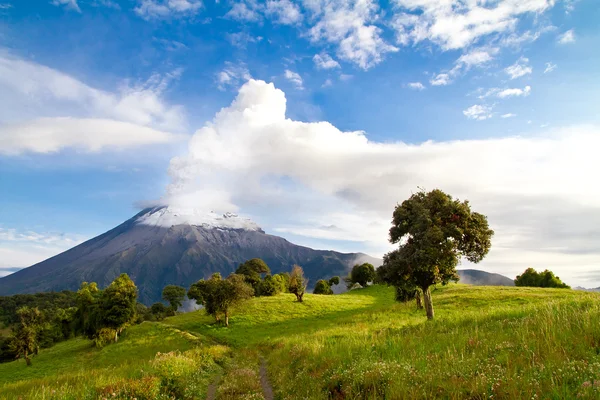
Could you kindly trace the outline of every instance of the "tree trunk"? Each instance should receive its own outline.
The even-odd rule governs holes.
[[[419,292],[417,288],[416,294],[415,296],[417,309],[423,309],[423,304],[421,295],[420,290]]]
[[[225,313],[225,326],[228,327],[229,327],[229,316],[227,310]]]
[[[303,302],[303,297],[304,293],[301,293],[297,295],[297,298],[298,302]]]
[[[119,334],[118,330],[115,330],[115,335],[114,342],[117,343],[118,339],[118,332]]]
[[[31,360],[28,354],[28,353],[27,349],[24,354],[24,356],[26,363],[27,366],[31,366]]]
[[[427,317],[430,320],[434,319],[434,312],[431,294],[430,289],[429,287],[422,289]]]

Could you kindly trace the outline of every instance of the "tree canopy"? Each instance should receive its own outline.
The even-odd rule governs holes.
[[[254,293],[253,289],[247,282],[244,276],[237,274],[231,274],[224,280],[219,273],[214,273],[208,281],[203,279],[191,285],[188,294],[188,298],[196,300],[197,303],[203,305],[207,313],[214,316],[217,322],[221,321],[221,316],[225,317],[225,325],[229,327],[229,318],[232,307],[252,297]]]
[[[14,354],[18,357],[22,357],[25,359],[27,367],[31,365],[31,356],[35,354],[37,355],[39,350],[38,338],[38,334],[42,327],[42,313],[36,308],[23,307],[17,310],[17,314],[19,321],[13,332],[9,346]]]
[[[288,291],[296,296],[298,302],[303,302],[303,298],[306,288],[308,284],[308,280],[305,278],[303,268],[297,265],[294,265],[290,274],[290,277],[288,285]]]
[[[353,267],[348,277],[344,279],[349,290],[353,285],[358,284],[365,288],[368,284],[368,283],[373,281],[376,276],[375,269],[373,265],[369,263],[365,263],[361,264],[358,264]]]
[[[339,284],[340,280],[339,276],[334,276],[328,280],[324,280],[322,279],[318,281],[317,282],[313,291],[314,294],[320,294],[329,295],[333,294],[332,286],[338,284]]]
[[[429,286],[437,284],[446,284],[451,281],[459,281],[456,267],[462,257],[474,263],[481,261],[489,251],[493,234],[484,215],[476,212],[472,212],[468,201],[460,201],[438,189],[427,192],[420,190],[395,208],[389,235],[390,243],[399,244],[399,248],[388,254],[384,261],[388,282],[396,286],[401,286],[409,289],[417,287],[422,290],[428,319],[434,319],[433,305]]]
[[[258,296],[260,295],[261,274],[269,274],[271,273],[270,269],[266,263],[262,259],[258,258],[253,258],[239,265],[235,273],[244,276],[245,280],[251,285],[254,290],[254,294]]]
[[[558,276],[555,276],[553,272],[546,269],[543,272],[539,273],[533,268],[528,268],[524,273],[516,277],[514,281],[516,286],[540,287],[545,288],[565,288],[569,289],[571,287],[562,282]]]
[[[162,294],[162,298],[170,304],[170,307],[173,312],[177,311],[178,308],[182,306],[184,300],[186,295],[186,290],[184,287],[173,285],[168,285],[163,288]]]

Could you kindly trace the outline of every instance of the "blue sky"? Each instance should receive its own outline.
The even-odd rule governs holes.
[[[496,234],[493,251],[480,268],[513,276],[527,267],[552,268],[574,285],[600,286],[600,249],[590,241],[600,238],[599,190],[591,187],[600,168],[593,150],[600,132],[600,52],[599,6],[596,1],[512,0],[274,1],[124,0],[0,0],[0,275],[41,260],[118,225],[147,203],[164,201],[237,212],[254,218],[266,231],[305,245],[380,255],[387,251],[386,234],[393,206],[419,187],[439,187],[473,202],[473,207],[487,213]],[[242,109],[260,110],[248,117]]]

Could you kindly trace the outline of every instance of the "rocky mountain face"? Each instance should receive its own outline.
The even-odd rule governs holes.
[[[469,284],[479,286],[515,286],[514,281],[507,277],[499,274],[486,272],[485,271],[470,269],[466,269],[464,270],[459,270],[457,271],[460,277],[459,283],[465,284]]]
[[[148,304],[160,300],[162,288],[168,284],[180,285],[187,288],[194,282],[219,271],[224,276],[234,271],[241,262],[257,257],[264,259],[274,273],[290,271],[292,264],[301,265],[312,283],[336,275],[345,276],[351,266],[358,262],[370,262],[379,267],[380,260],[358,253],[341,253],[333,251],[315,250],[293,244],[282,238],[267,234],[252,221],[230,214],[200,213],[188,210],[179,210],[168,207],[157,207],[144,210],[124,223],[103,234],[49,259],[0,279],[0,295],[6,295],[47,291],[76,290],[83,281],[96,282],[103,288],[121,273],[127,273],[139,287],[139,301]]]

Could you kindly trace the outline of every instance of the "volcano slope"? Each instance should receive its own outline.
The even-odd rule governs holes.
[[[41,351],[29,369],[22,360],[0,365],[0,398],[76,398],[80,399],[115,398],[176,398],[203,399],[211,382],[218,382],[215,392],[216,399],[263,398],[260,373],[261,357],[266,360],[267,375],[276,399],[356,399],[573,398],[596,399],[600,393],[600,295],[570,290],[505,287],[482,287],[453,284],[433,291],[436,319],[428,322],[422,310],[416,310],[415,305],[395,303],[393,289],[377,285],[339,295],[306,295],[303,303],[296,302],[291,294],[251,299],[234,312],[228,329],[218,325],[202,311],[178,315],[159,322],[130,327],[119,343],[98,350],[82,339],[75,339]]]

